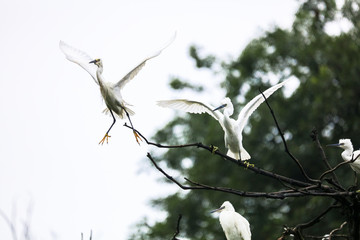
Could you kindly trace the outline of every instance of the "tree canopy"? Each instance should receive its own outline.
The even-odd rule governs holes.
[[[321,144],[337,143],[340,138],[350,138],[357,149],[360,145],[357,135],[360,131],[360,9],[360,1],[346,0],[340,5],[334,0],[307,0],[300,3],[291,29],[273,28],[249,43],[238,57],[228,62],[222,62],[214,56],[200,57],[196,47],[190,47],[190,54],[198,68],[204,68],[215,73],[215,64],[219,65],[226,76],[221,84],[234,104],[236,117],[241,108],[252,98],[275,83],[291,78],[299,83],[290,96],[285,95],[283,90],[279,90],[268,99],[293,155],[299,160],[309,177],[317,179],[326,169],[319,150],[311,135],[316,131]],[[333,198],[317,196],[278,199],[243,197],[216,191],[184,191],[180,189],[174,194],[151,201],[153,206],[167,212],[166,220],[150,224],[145,221],[139,224],[130,239],[171,239],[176,228],[178,214],[182,215],[180,235],[191,239],[225,239],[217,218],[208,212],[227,200],[231,201],[237,211],[248,219],[252,228],[253,239],[278,239],[282,234],[284,225],[293,226],[310,221],[323,212],[335,202]],[[158,154],[155,148],[153,154],[158,162],[192,180],[205,184],[249,191],[268,192],[284,188],[281,183],[250,171],[245,168],[239,168],[206,151],[194,148],[174,148]],[[252,157],[250,163],[263,169],[304,181],[304,177],[299,169],[284,151],[282,141],[268,107],[263,103],[251,117],[246,130],[243,134],[243,144]],[[219,147],[219,152],[226,153],[223,137],[223,132],[219,124],[206,114],[199,115],[189,114],[176,117],[156,133],[152,141],[162,144],[174,145],[198,142]],[[349,213],[341,208],[333,210],[312,227],[305,230],[307,235],[322,236],[339,227]],[[335,171],[342,186],[350,187],[354,182],[354,174],[349,166],[343,166]],[[202,86],[194,86],[179,79],[174,79],[170,85],[174,89],[178,91],[189,88],[195,91],[203,91]],[[325,152],[332,167],[343,161],[340,156],[341,150],[325,148]],[[334,34],[330,30],[335,21],[344,21],[349,28]]]

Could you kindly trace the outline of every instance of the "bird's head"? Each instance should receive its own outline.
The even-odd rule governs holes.
[[[330,144],[326,146],[328,146],[339,147],[345,150],[348,149],[353,149],[353,147],[350,139],[341,139],[340,138],[339,143],[335,144]]]
[[[231,116],[233,114],[234,110],[232,103],[230,99],[231,98],[225,97],[227,98],[224,98],[221,102],[222,105],[221,105],[213,110],[214,111],[219,110],[223,108],[224,108],[224,113],[225,113],[229,116]]]
[[[91,63],[92,63],[98,66],[98,67],[102,67],[102,63],[101,59],[95,59],[95,60],[88,62]]]
[[[235,210],[231,203],[229,201],[225,201],[221,206],[221,207],[210,212],[212,213],[217,212],[228,211],[232,211],[234,212]]]

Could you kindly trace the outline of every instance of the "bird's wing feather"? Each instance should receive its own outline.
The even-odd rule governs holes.
[[[115,84],[115,88],[116,87],[120,90],[130,81],[135,77],[138,73],[145,65],[147,61],[158,56],[159,54],[173,42],[176,36],[176,32],[174,35],[166,45],[154,54],[152,56],[148,57],[145,59],[139,64],[134,68],[119,81]]]
[[[97,66],[93,64],[88,63],[93,60],[89,55],[84,52],[69,45],[62,41],[60,41],[59,44],[60,49],[65,55],[68,60],[75,63],[79,65],[84,69],[91,75],[94,80],[97,85],[98,83],[96,78],[96,74]]]
[[[255,97],[248,103],[245,106],[240,112],[237,120],[240,132],[242,131],[249,118],[254,111],[259,107],[259,105],[265,101],[264,97],[260,94]],[[265,91],[263,93],[266,98],[267,98],[278,89],[282,87],[288,80],[286,80],[276,85],[269,88]]]
[[[157,104],[162,107],[166,107],[184,111],[186,112],[198,114],[207,113],[213,117],[217,120],[219,120],[221,116],[221,112],[214,112],[212,107],[205,104],[201,102],[191,100],[183,99],[176,99],[174,100],[166,100],[158,101]]]
[[[250,225],[246,218],[237,213],[236,214],[235,228],[238,230],[236,231],[242,234],[242,239],[245,240],[251,240],[251,234]]]

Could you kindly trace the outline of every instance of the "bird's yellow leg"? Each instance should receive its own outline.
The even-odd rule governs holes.
[[[106,140],[107,145],[108,143],[108,138],[112,136],[108,135],[108,133],[105,134],[105,135],[99,143],[99,144],[103,145],[103,144]]]
[[[110,113],[111,113],[112,119],[113,117],[113,122],[103,138],[99,143],[99,144],[103,145],[103,144],[106,140],[107,145],[108,143],[108,138],[112,136],[108,135],[108,134],[113,126],[115,124],[116,120],[112,111],[110,108],[108,108]]]
[[[135,137],[137,143],[140,145],[140,144],[139,140],[143,141],[142,140],[141,138],[135,130],[133,130],[133,133]]]

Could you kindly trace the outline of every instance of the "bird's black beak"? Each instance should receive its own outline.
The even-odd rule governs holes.
[[[94,60],[89,62],[90,63],[92,63],[96,64],[99,60],[97,59]]]
[[[218,107],[213,110],[214,111],[218,110],[227,106],[227,104],[224,104]]]
[[[338,144],[329,144],[325,146],[327,147],[339,147],[343,144],[336,143]]]
[[[218,212],[224,209],[226,207],[224,206],[222,207],[221,207],[217,209],[211,211],[210,213]]]

